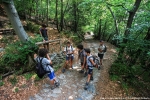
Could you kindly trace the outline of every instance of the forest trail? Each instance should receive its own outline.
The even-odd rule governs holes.
[[[91,100],[95,98],[95,100],[99,100],[96,98],[100,98],[99,99],[104,96],[102,92],[106,92],[99,89],[99,82],[100,82],[102,78],[104,82],[106,80],[103,78],[109,78],[108,75],[108,69],[111,65],[114,60],[112,60],[112,59],[116,53],[115,47],[112,45],[108,43],[105,43],[105,44],[108,48],[107,52],[104,57],[103,67],[99,70],[95,68],[94,69],[94,80],[90,82],[90,86],[89,86],[88,90],[84,90],[84,87],[87,77],[84,77],[84,74],[80,74],[79,71],[81,69],[80,65],[77,61],[77,51],[75,55],[75,60],[73,65],[74,67],[74,69],[69,69],[64,73],[59,73],[57,76],[60,82],[60,87],[53,90],[50,89],[50,86],[48,82],[49,80],[47,77],[47,82],[42,85],[42,87],[38,93],[33,96],[31,96],[30,95],[29,100]],[[90,48],[92,52],[92,54],[97,55],[97,50],[100,42],[93,40],[88,39],[84,41],[83,44],[85,47],[86,48]],[[101,85],[103,85],[101,89],[104,89],[105,85],[105,83]],[[101,74],[102,73],[104,74]]]

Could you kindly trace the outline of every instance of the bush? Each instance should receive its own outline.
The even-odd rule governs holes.
[[[34,75],[31,73],[27,73],[23,75],[26,79],[27,80],[28,80]]]
[[[37,52],[38,48],[38,46],[34,44],[37,43],[35,42],[42,41],[42,38],[40,36],[36,36],[36,38],[30,38],[30,41],[23,43],[21,41],[17,41],[13,43],[8,45],[5,49],[5,51],[0,61],[0,70],[1,68],[0,73],[1,73],[14,70],[19,71],[17,70],[23,69],[23,66],[25,71],[27,69],[27,66],[26,66],[28,64],[29,60],[28,61],[28,56],[33,54],[33,53]],[[28,68],[28,69],[32,69],[30,68]],[[31,67],[30,65],[29,67]],[[26,67],[25,66],[24,68],[25,65]]]
[[[13,86],[16,85],[16,84],[18,81],[16,77],[17,76],[14,76],[9,79],[9,80]]]
[[[111,79],[117,81],[115,80],[120,81],[123,87],[123,88],[128,89],[126,88],[131,87],[138,91],[139,91],[143,90],[148,92],[144,92],[146,93],[150,93],[148,91],[150,91],[150,85],[149,87],[150,81],[150,62],[150,52],[149,54],[150,41],[144,40],[145,41],[141,40],[132,39],[133,38],[129,39],[127,43],[121,43],[120,46],[124,48],[124,52],[121,52],[118,56],[117,60],[113,63],[109,71],[110,77]]]
[[[26,26],[26,30],[37,33],[39,32],[39,27],[41,26],[31,23],[33,22],[28,21]]]

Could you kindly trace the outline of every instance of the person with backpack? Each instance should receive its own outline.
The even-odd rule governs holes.
[[[73,64],[74,54],[74,50],[75,50],[69,41],[68,43],[67,41],[67,44],[65,48],[64,47],[64,51],[66,55],[66,61],[64,66],[62,70],[63,74],[65,71],[66,66],[69,64],[70,61],[70,68],[74,69],[73,68]]]
[[[81,44],[77,46],[78,50],[78,60],[80,60],[81,66],[81,71],[80,69],[79,73],[84,73],[84,69],[85,71],[85,75],[83,76],[87,76],[87,72],[86,63],[86,58],[87,56],[84,49],[82,44]]]
[[[38,53],[38,57],[37,54],[34,54],[34,59],[39,65],[39,63],[42,65],[37,67],[41,67],[44,69],[42,70],[46,70],[45,71],[48,76],[50,80],[51,87],[52,91],[54,88],[59,86],[60,85],[58,81],[57,79],[56,81],[56,78],[53,67],[51,66],[52,62],[48,54],[48,50],[44,48],[40,48],[42,49],[39,49]],[[43,77],[42,75],[41,79]]]
[[[103,57],[107,49],[108,48],[104,45],[103,40],[100,40],[100,44],[98,50],[98,56],[100,59],[100,64],[102,67],[102,63]]]
[[[45,24],[42,24],[40,29],[39,32],[40,34],[43,38],[43,42],[48,41],[48,36],[46,26]],[[45,43],[44,46],[44,48],[49,49],[48,47],[48,43]]]
[[[85,49],[85,51],[87,56],[86,61],[86,66],[88,69],[88,76],[87,81],[84,88],[86,91],[88,87],[90,81],[93,76],[93,67],[96,66],[95,62],[92,60],[94,60],[91,54],[90,55],[91,52],[89,48]]]

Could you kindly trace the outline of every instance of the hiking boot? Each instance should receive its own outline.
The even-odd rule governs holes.
[[[60,83],[59,82],[55,82],[55,86],[58,87],[60,86]]]
[[[51,85],[51,90],[54,90],[55,88],[54,84],[52,87]]]
[[[98,70],[100,70],[100,65],[98,65]]]
[[[64,73],[66,69],[64,67],[62,70],[62,73]]]
[[[84,88],[86,91],[88,88],[89,83],[88,85],[87,81]]]
[[[82,70],[80,70],[79,73],[84,73],[84,71]]]
[[[87,72],[85,72],[84,77],[86,77],[88,75]]]
[[[93,76],[92,77],[91,75],[90,80],[93,81]]]

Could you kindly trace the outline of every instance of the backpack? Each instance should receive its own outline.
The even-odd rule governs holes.
[[[48,71],[44,70],[42,63],[43,58],[42,57],[41,61],[39,57],[40,62],[39,63],[37,59],[36,67],[35,65],[36,69],[36,73],[39,78],[43,78],[43,77],[47,72]]]
[[[71,44],[71,48],[73,52],[73,48]],[[67,49],[67,45],[66,48],[66,52],[68,52]]]
[[[98,64],[99,66],[99,60],[97,56],[93,56],[93,55],[88,58],[88,59],[91,63],[90,58],[93,58],[93,62],[97,65],[95,66],[94,66],[95,68]]]
[[[107,50],[106,44],[105,46],[104,44],[105,48],[103,51],[105,53]]]

